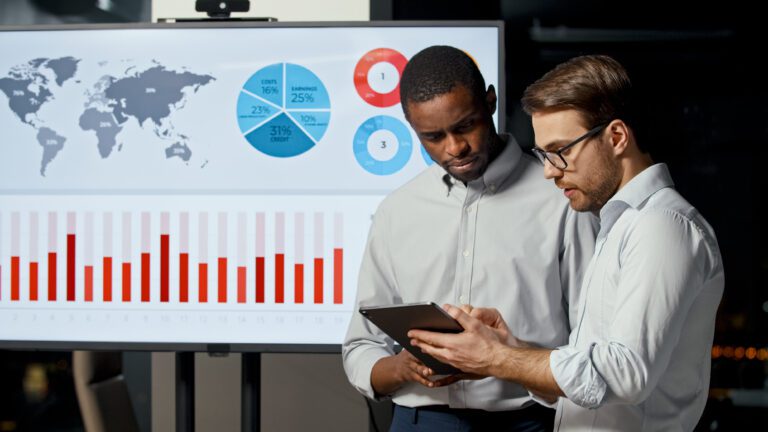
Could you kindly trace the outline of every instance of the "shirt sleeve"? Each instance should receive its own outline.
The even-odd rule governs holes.
[[[550,366],[556,382],[571,401],[585,408],[596,408],[604,404],[636,404],[645,400],[667,368],[692,304],[701,291],[713,255],[701,230],[692,222],[679,213],[663,210],[650,210],[637,217],[633,224],[624,234],[616,265],[620,267],[613,306],[600,305],[610,316],[604,329],[604,337],[590,342],[588,349],[577,349],[570,346],[551,352]]]
[[[396,290],[395,275],[386,242],[386,216],[380,209],[374,217],[371,227],[359,274],[356,304],[342,348],[342,357],[344,369],[350,382],[359,392],[372,399],[381,399],[383,395],[376,395],[372,387],[370,377],[373,366],[379,359],[393,354],[393,340],[357,312],[359,306],[390,304],[403,302]]]
[[[599,229],[599,219],[589,212],[575,212],[568,204],[564,220],[563,239],[560,254],[560,279],[563,292],[564,308],[568,313],[570,329],[575,328],[579,295],[581,291],[583,275],[593,255],[595,243],[595,238]]]

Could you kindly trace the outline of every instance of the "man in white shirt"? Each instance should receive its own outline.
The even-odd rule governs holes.
[[[724,287],[723,264],[713,230],[700,214],[674,190],[669,172],[665,164],[656,164],[638,143],[632,126],[631,83],[622,65],[607,56],[583,56],[564,62],[525,90],[523,108],[531,115],[536,141],[535,153],[544,163],[545,177],[554,181],[578,212],[599,212],[601,226],[593,257],[585,273],[576,323],[566,345],[554,350],[542,349],[524,341],[496,310],[446,307],[467,330],[455,336],[418,331],[409,334],[424,351],[475,375],[496,377],[521,384],[545,402],[557,402],[555,430],[598,431],[693,431],[702,413],[707,400],[710,369],[710,357],[716,312]]]
[[[518,334],[543,346],[554,347],[565,344],[572,325],[569,316],[574,309],[583,271],[594,247],[595,217],[571,211],[566,200],[540,176],[540,163],[522,151],[512,136],[498,136],[492,119],[497,100],[494,86],[487,87],[473,59],[454,47],[438,46],[423,50],[410,59],[400,80],[402,102],[406,117],[435,164],[383,200],[374,216],[359,275],[357,305],[366,306],[429,301],[495,306]],[[393,340],[355,312],[342,348],[344,367],[351,384],[369,398],[392,398],[396,405],[392,431],[488,430],[505,423],[505,431],[551,430],[553,410],[539,406],[521,385],[492,378],[435,385],[432,371],[404,350],[394,355]]]

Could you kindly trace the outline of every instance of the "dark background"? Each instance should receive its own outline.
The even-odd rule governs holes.
[[[698,430],[763,430],[768,428],[768,360],[748,357],[749,349],[768,350],[768,253],[765,248],[768,230],[757,209],[768,194],[765,167],[768,163],[768,94],[767,73],[758,64],[765,61],[766,47],[765,26],[753,3],[742,0],[715,2],[684,0],[571,1],[561,0],[468,1],[450,0],[371,0],[371,20],[504,20],[506,36],[506,118],[500,120],[500,128],[513,133],[525,148],[534,145],[529,118],[520,109],[519,99],[525,87],[557,64],[579,54],[609,54],[624,64],[640,94],[649,127],[642,141],[650,147],[655,160],[668,163],[678,189],[703,214],[716,230],[725,264],[726,286],[717,321],[711,383],[711,396]],[[0,430],[78,430],[82,428],[71,379],[71,355],[67,352],[34,352],[0,351]],[[112,0],[109,10],[99,8],[92,0],[1,0],[0,25],[150,21],[150,0]],[[124,362],[128,370],[148,370],[148,354],[130,354]],[[45,381],[45,392],[30,392],[42,370]],[[134,397],[148,406],[147,388],[134,390]]]

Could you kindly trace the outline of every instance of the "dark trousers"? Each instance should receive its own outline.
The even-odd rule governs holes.
[[[395,405],[390,432],[481,432],[488,431],[523,432],[548,432],[553,430],[555,410],[536,404],[517,410],[495,412],[472,409],[452,409],[445,406],[431,406],[412,408]]]

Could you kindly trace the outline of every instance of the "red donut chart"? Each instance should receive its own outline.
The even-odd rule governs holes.
[[[372,67],[377,64],[383,62],[391,64],[397,71],[401,75],[408,60],[399,52],[395,50],[387,48],[377,48],[366,53],[358,62],[355,68],[354,75],[354,84],[357,91],[361,98],[366,102],[374,106],[383,108],[392,106],[400,102],[399,91],[399,74],[397,78],[398,83],[393,90],[387,93],[381,93],[376,91],[369,83],[369,73]]]

